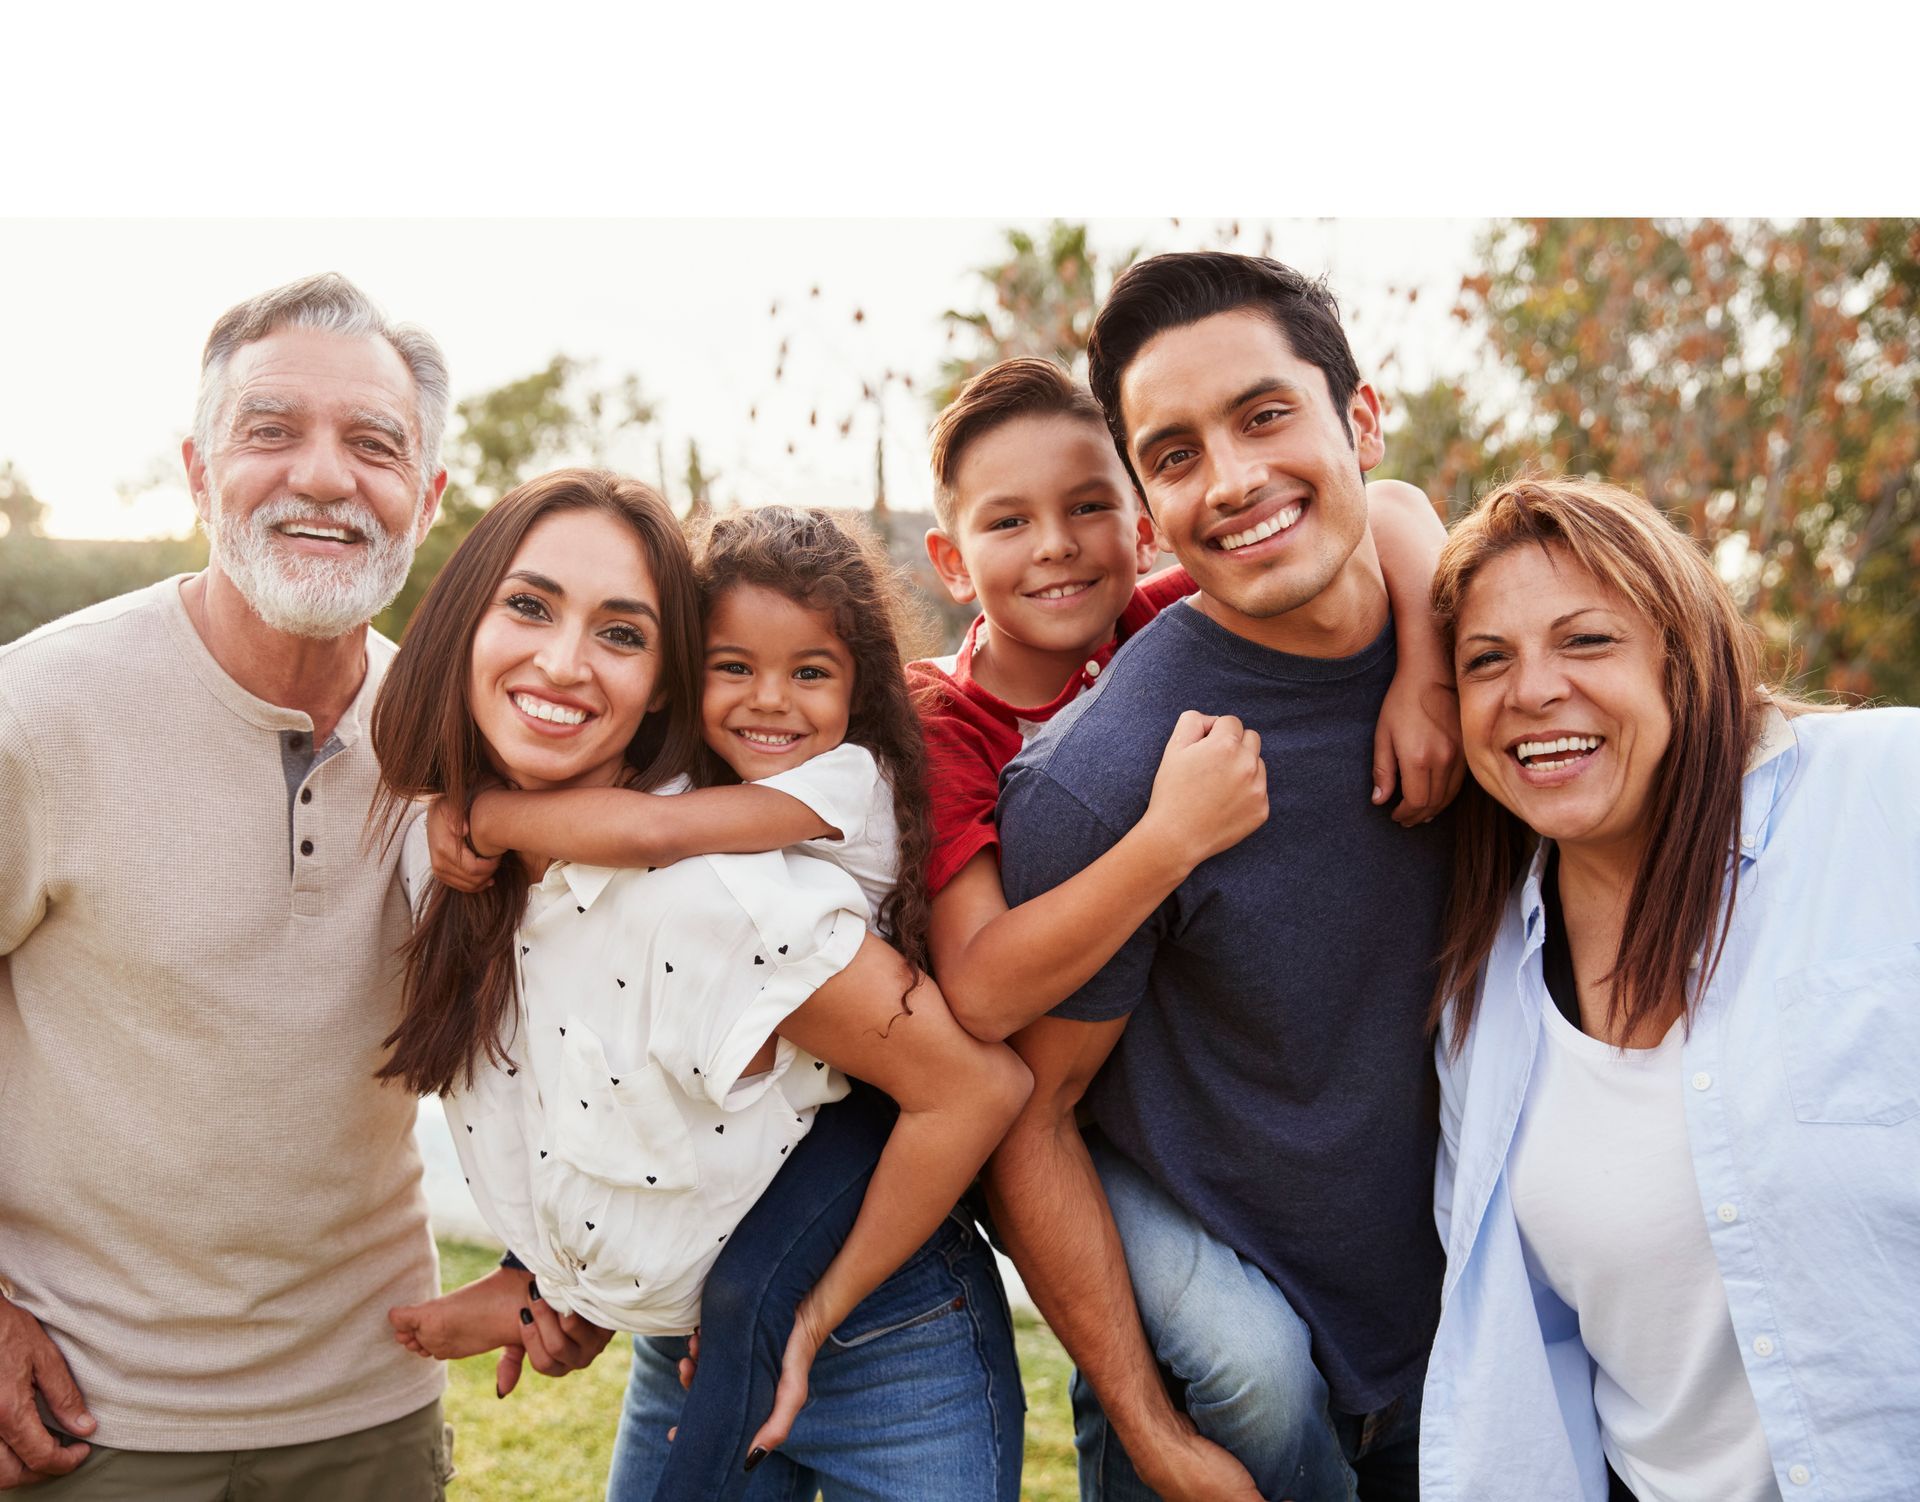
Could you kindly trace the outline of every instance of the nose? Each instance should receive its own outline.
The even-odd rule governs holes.
[[[1038,518],[1033,524],[1032,534],[1035,561],[1065,561],[1077,555],[1079,546],[1068,518],[1055,516]]]
[[[350,498],[355,492],[354,470],[341,446],[328,434],[315,433],[299,445],[291,455],[287,482],[293,494],[322,503]]]
[[[1209,446],[1210,468],[1206,499],[1209,508],[1222,511],[1237,510],[1268,483],[1269,476],[1266,462],[1248,449],[1230,440],[1224,440]]]
[[[1569,692],[1566,676],[1551,653],[1522,649],[1517,655],[1511,671],[1507,675],[1508,702],[1514,709],[1537,714],[1566,699]]]
[[[543,634],[542,642],[533,659],[535,665],[551,683],[558,687],[584,682],[590,675],[586,653],[586,638],[583,630],[562,625]]]
[[[760,672],[755,674],[748,701],[756,708],[771,711],[784,709],[788,703],[787,680],[784,674],[775,672]]]

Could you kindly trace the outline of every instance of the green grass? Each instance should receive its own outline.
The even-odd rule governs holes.
[[[600,1502],[610,1459],[614,1429],[630,1363],[629,1343],[621,1337],[587,1370],[553,1381],[528,1370],[507,1401],[495,1399],[493,1355],[478,1356],[450,1363],[446,1412],[456,1431],[455,1458],[458,1474],[450,1493],[459,1502]],[[1077,1495],[1067,1390],[1070,1362],[1045,1324],[1029,1312],[1015,1314],[1016,1342],[1028,1400],[1022,1495],[1026,1502],[1070,1502]],[[442,1241],[440,1245],[442,1288],[456,1288],[493,1269],[498,1254],[469,1244]]]

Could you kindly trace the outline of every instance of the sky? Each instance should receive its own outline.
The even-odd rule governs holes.
[[[884,424],[889,502],[902,510],[926,506],[926,391],[948,352],[943,310],[983,305],[976,269],[1001,258],[1009,225],[1043,233],[1046,220],[440,220],[32,220],[6,226],[0,318],[0,450],[46,504],[45,531],[61,537],[175,537],[194,525],[178,462],[207,329],[232,302],[316,270],[338,269],[396,317],[426,326],[447,350],[456,401],[541,369],[555,353],[594,362],[593,377],[610,382],[632,370],[659,411],[657,424],[608,456],[645,479],[657,480],[663,446],[669,483],[678,486],[691,437],[722,499],[864,505],[872,496],[875,432]],[[1279,257],[1332,278],[1364,368],[1395,351],[1394,380],[1455,367],[1466,357],[1462,333],[1447,313],[1482,220],[1242,220],[1236,247],[1256,249],[1269,229]],[[1185,248],[1226,238],[1228,220],[1092,220],[1091,242],[1103,254]],[[859,394],[888,370],[913,376],[917,393],[895,381],[878,413]]]

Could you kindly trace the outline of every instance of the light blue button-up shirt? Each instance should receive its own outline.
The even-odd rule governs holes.
[[[1700,1202],[1783,1498],[1847,1502],[1920,1498],[1920,710],[1892,709],[1775,719],[1744,780],[1736,899],[1728,942],[1687,1037],[1680,1085]],[[1542,850],[1515,895],[1491,952],[1472,1029],[1458,1060],[1439,1042],[1443,1138],[1436,1181],[1436,1217],[1448,1257],[1441,1318],[1426,1383],[1422,1421],[1422,1496],[1430,1502],[1605,1502],[1607,1488],[1589,1357],[1575,1312],[1529,1273],[1510,1195],[1509,1157],[1550,1005],[1543,974]]]

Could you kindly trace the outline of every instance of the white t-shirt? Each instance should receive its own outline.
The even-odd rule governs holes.
[[[1682,1028],[1677,1021],[1657,1048],[1623,1051],[1579,1031],[1550,1003],[1543,1010],[1542,1038],[1512,1149],[1509,1174],[1514,1210],[1532,1272],[1579,1315],[1581,1341],[1596,1363],[1593,1396],[1607,1458],[1641,1502],[1760,1502],[1780,1495],[1707,1228],[1683,1117]]]
[[[778,1024],[851,960],[865,937],[866,899],[845,871],[828,861],[792,852],[695,858],[655,870],[619,870],[555,862],[531,891],[518,931],[519,1010],[505,1043],[510,1065],[479,1065],[472,1086],[445,1099],[446,1116],[476,1205],[492,1230],[534,1273],[549,1304],[607,1327],[642,1334],[685,1334],[697,1325],[703,1281],[725,1241],[809,1128],[817,1106],[847,1093],[845,1078],[781,1038],[772,1069],[743,1081],[739,1075]],[[408,874],[415,879],[430,867],[421,830],[409,842]]]
[[[833,862],[855,879],[868,902],[870,930],[879,934],[879,914],[899,880],[899,839],[893,791],[870,752],[860,745],[845,743],[794,768],[760,780],[758,785],[775,788],[797,799],[842,834],[840,839],[818,838],[790,847]]]

